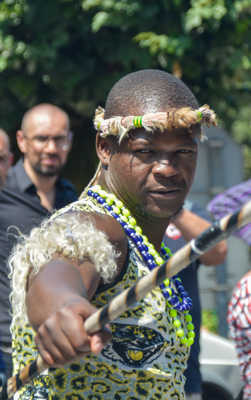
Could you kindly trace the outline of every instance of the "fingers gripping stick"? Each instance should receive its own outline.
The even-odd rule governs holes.
[[[251,201],[249,201],[239,210],[232,214],[227,215],[212,225],[195,239],[188,243],[171,257],[167,262],[156,268],[147,275],[142,278],[132,287],[126,290],[116,297],[108,304],[89,317],[84,324],[85,328],[88,333],[94,333],[98,331],[110,321],[114,320],[131,306],[142,298],[156,286],[160,284],[164,279],[172,277],[215,245],[220,241],[231,235],[234,231],[251,222]],[[48,366],[39,355],[36,360],[22,369],[17,375],[13,376],[7,380],[4,375],[0,376],[0,400],[5,400],[9,399],[24,385],[29,382],[32,378],[48,368]]]

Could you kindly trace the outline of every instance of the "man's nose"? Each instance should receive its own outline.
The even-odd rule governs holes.
[[[155,161],[153,169],[153,173],[158,174],[169,176],[173,176],[177,174],[178,172],[177,166],[174,160],[166,159],[161,159],[157,161]]]
[[[56,143],[54,139],[50,138],[47,142],[45,146],[45,150],[49,152],[54,152],[58,151],[58,149]]]

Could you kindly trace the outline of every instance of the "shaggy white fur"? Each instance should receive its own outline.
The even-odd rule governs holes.
[[[51,260],[56,254],[80,264],[82,260],[86,257],[92,261],[100,275],[106,283],[112,280],[116,273],[117,269],[116,261],[118,254],[115,250],[105,234],[96,228],[90,217],[84,223],[78,219],[78,213],[74,213],[65,213],[50,219],[45,220],[40,227],[33,228],[28,236],[21,236],[19,241],[12,251],[9,259],[11,284],[12,285],[11,298],[13,316],[11,328],[18,322],[28,322],[25,300],[26,292],[27,280],[30,274],[34,276],[40,271],[43,266]]]

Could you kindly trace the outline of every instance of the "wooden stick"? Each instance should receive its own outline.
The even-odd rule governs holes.
[[[213,224],[196,238],[189,242],[172,256],[169,260],[153,270],[147,275],[142,278],[133,286],[117,296],[109,303],[93,314],[84,323],[85,328],[88,333],[94,333],[98,331],[109,322],[114,320],[118,317],[130,307],[141,299],[156,286],[160,284],[166,278],[170,278],[176,274],[220,241],[231,235],[234,231],[251,222],[251,200],[239,210],[232,214],[229,214]],[[29,382],[32,378],[45,370],[49,367],[42,359],[39,354],[36,360],[22,369],[17,375],[10,377],[6,383],[0,388],[0,400],[6,400],[11,398],[21,387]]]

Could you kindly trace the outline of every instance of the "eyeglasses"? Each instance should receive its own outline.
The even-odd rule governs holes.
[[[36,148],[41,149],[45,148],[49,143],[51,141],[53,141],[54,145],[59,149],[65,151],[69,149],[72,139],[73,134],[70,130],[66,135],[60,135],[52,137],[47,135],[39,135],[32,137],[28,137],[24,135],[25,138],[33,143]]]

